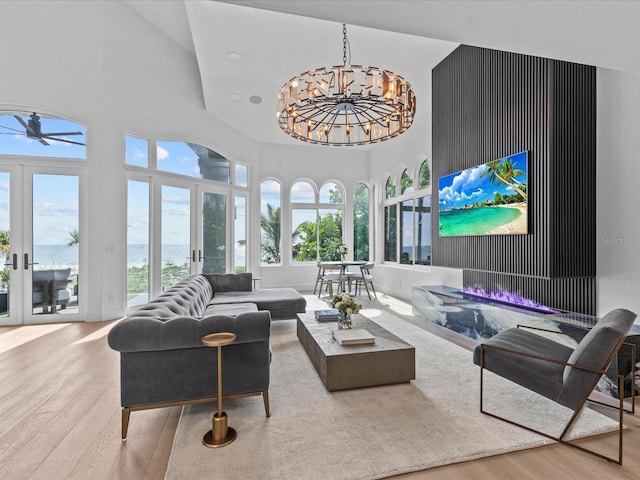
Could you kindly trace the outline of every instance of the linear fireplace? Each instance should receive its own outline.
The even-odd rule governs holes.
[[[523,308],[530,311],[547,314],[556,314],[561,313],[561,311],[538,303],[533,300],[505,290],[495,291],[486,291],[482,288],[464,287],[460,292],[462,295],[470,297],[477,301],[488,300],[502,304]]]

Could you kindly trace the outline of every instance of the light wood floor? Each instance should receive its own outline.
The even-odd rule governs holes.
[[[120,441],[119,372],[119,355],[107,346],[106,335],[113,322],[12,327],[0,327],[0,463],[0,479],[19,479],[163,479],[167,465],[180,412],[178,407],[132,413],[127,442]],[[620,467],[566,446],[554,445],[438,468],[397,477],[401,479],[566,479],[637,479],[640,475],[640,413],[634,417],[627,415],[625,421],[629,428],[624,435],[624,466]],[[589,445],[604,446],[616,453],[615,438],[607,436],[588,440]]]

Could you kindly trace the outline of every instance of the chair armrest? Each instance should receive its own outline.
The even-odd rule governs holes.
[[[602,375],[608,375],[612,377],[618,377],[622,379],[623,375],[617,374],[580,365],[547,357],[531,354],[524,352],[510,349],[493,345],[481,344],[479,346],[481,351],[480,356],[481,362],[480,366],[483,368],[482,362],[484,354],[484,350],[488,349],[493,350],[500,351],[518,356],[554,363],[559,365],[568,366],[581,370]]]

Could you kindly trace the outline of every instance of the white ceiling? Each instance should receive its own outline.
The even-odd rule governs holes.
[[[640,72],[640,56],[636,53],[640,45],[640,1],[442,1],[410,0],[255,0],[201,1],[127,0],[127,4],[187,51],[195,55],[201,75],[205,110],[260,143],[301,144],[280,131],[275,118],[276,96],[283,83],[299,73],[320,67],[342,64],[342,22],[347,23],[352,63],[385,68],[405,77],[414,87],[418,100],[418,115],[430,114],[426,105],[419,103],[430,88],[426,79],[431,69],[461,43],[635,72]],[[263,101],[258,104],[252,103],[249,97],[258,95]],[[228,52],[240,53],[239,60],[229,59]]]

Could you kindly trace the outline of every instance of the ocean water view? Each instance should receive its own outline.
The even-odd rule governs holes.
[[[511,222],[520,216],[522,212],[516,208],[500,207],[488,208],[483,208],[463,209],[447,211],[441,211],[439,219],[440,223],[439,232],[441,236],[472,235],[481,235],[489,233]]]
[[[68,266],[73,269],[77,268],[79,261],[79,253],[78,246],[56,245],[34,245],[33,252],[34,261],[38,264],[38,268]],[[162,250],[163,264],[172,263],[176,265],[182,265],[188,263],[190,247],[187,245],[170,245],[162,245]],[[147,265],[149,256],[148,245],[138,244],[131,244],[127,246],[127,268],[134,267],[139,267]]]

